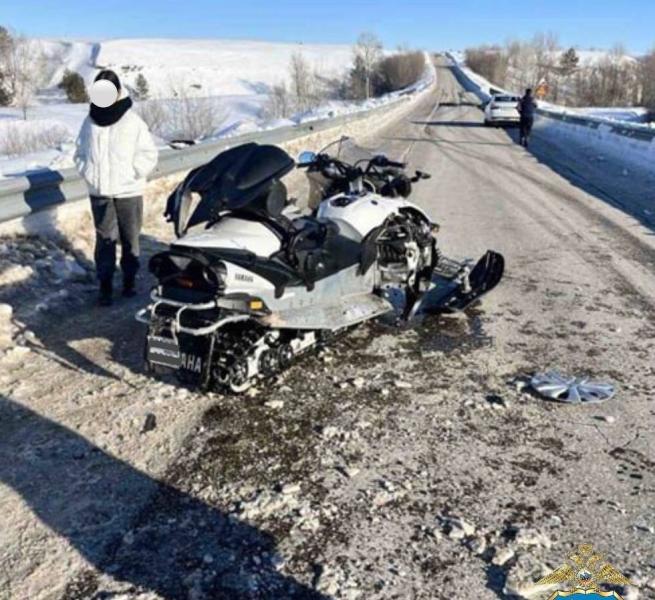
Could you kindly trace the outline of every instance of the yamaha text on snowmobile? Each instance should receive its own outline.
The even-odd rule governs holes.
[[[151,294],[151,303],[137,314],[137,319],[148,324],[144,359],[149,369],[174,369],[184,380],[209,390],[243,392],[259,378],[272,376],[287,367],[295,356],[352,326],[385,315],[404,322],[427,310],[463,310],[497,285],[503,275],[504,259],[491,250],[474,266],[445,258],[436,246],[437,227],[419,207],[407,201],[413,184],[430,176],[420,172],[408,177],[404,165],[377,154],[349,163],[324,151],[301,153],[297,166],[308,171],[312,216],[289,212],[286,188],[281,179],[297,165],[280,147],[250,143],[224,151],[207,164],[192,171],[169,198],[165,215],[174,223],[178,239],[166,251],[153,256],[148,266],[158,281]]]

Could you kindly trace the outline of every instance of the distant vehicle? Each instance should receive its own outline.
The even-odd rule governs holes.
[[[499,124],[502,125],[519,124],[520,120],[520,115],[518,111],[517,106],[520,101],[520,97],[504,94],[495,94],[487,104],[484,109],[485,121],[485,126],[490,126]]]

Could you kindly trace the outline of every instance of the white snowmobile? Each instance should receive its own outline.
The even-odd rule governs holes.
[[[174,224],[178,239],[166,251],[153,256],[148,267],[158,281],[151,294],[151,303],[137,314],[137,319],[149,325],[145,345],[145,364],[153,370],[175,370],[184,381],[209,389],[242,393],[257,379],[270,377],[287,367],[294,357],[354,325],[385,315],[404,322],[427,310],[463,310],[497,285],[505,269],[502,256],[490,250],[477,264],[455,262],[442,256],[436,245],[437,227],[419,207],[406,200],[412,184],[430,176],[420,172],[409,178],[404,164],[391,161],[381,154],[351,164],[324,152],[302,152],[297,167],[307,169],[312,197],[320,202],[311,217],[288,213],[286,188],[280,179],[296,166],[293,159],[279,147],[250,143],[224,151],[207,164],[190,172],[168,200],[166,215]]]

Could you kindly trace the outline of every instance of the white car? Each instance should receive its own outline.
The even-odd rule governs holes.
[[[497,124],[518,124],[520,121],[520,114],[518,110],[518,105],[521,97],[503,94],[495,94],[484,108],[484,119],[485,125],[489,126]]]

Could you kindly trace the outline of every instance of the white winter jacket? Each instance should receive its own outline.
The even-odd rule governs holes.
[[[76,149],[74,158],[77,169],[88,185],[90,194],[99,196],[124,197],[139,196],[143,194],[147,177],[157,164],[158,151],[146,124],[131,108],[115,123],[104,127],[96,125],[88,115],[81,128],[76,144]]]

